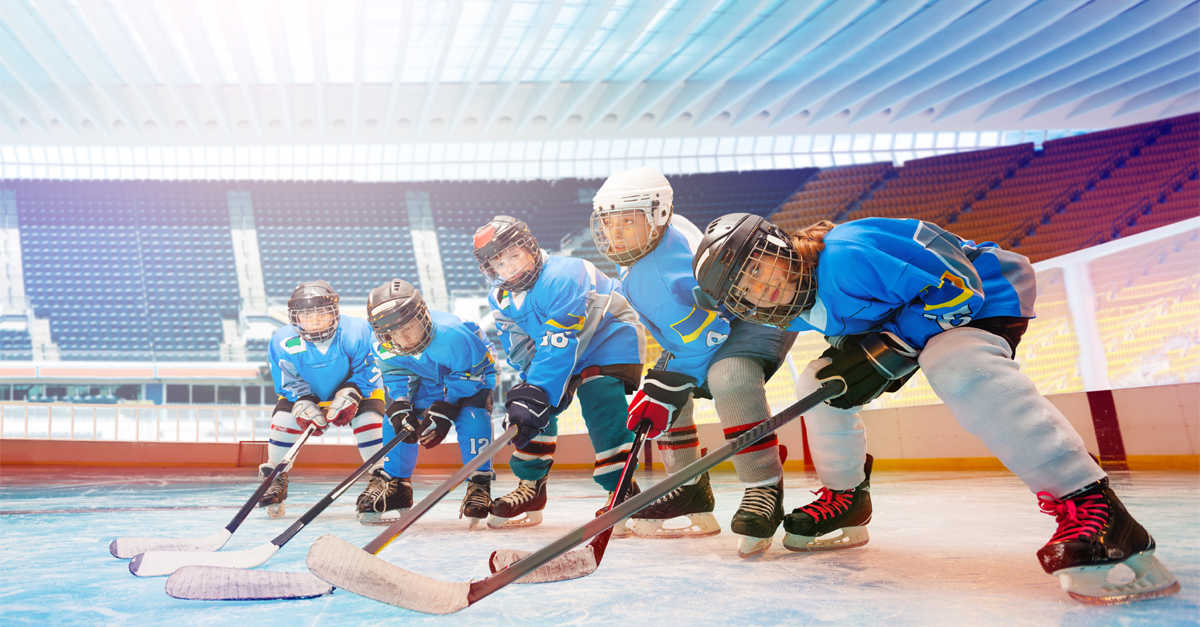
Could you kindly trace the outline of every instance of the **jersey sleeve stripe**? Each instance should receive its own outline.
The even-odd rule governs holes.
[[[693,307],[691,312],[683,319],[671,325],[680,335],[684,343],[688,343],[698,338],[706,327],[717,317],[716,312]]]

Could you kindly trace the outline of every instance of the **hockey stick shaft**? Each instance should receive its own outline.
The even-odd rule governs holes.
[[[292,445],[279,463],[274,468],[269,475],[260,485],[225,528],[231,533],[235,531],[255,507],[280,473],[289,466],[298,454],[299,450],[308,440],[317,426],[311,423]]]
[[[429,494],[419,503],[394,522],[362,549],[368,553],[377,554],[389,544],[468,477],[493,457],[517,435],[516,426],[510,426],[502,435],[482,450],[469,462]]]
[[[616,489],[608,504],[610,510],[628,499],[632,485],[633,475],[639,462],[638,454],[645,442],[649,431],[652,425],[648,420],[643,420],[637,425],[629,456]],[[613,527],[610,527],[593,538],[592,544],[595,560],[598,565],[602,558],[612,533]]]
[[[472,582],[467,596],[467,604],[473,604],[602,532],[609,529],[622,519],[630,516],[666,494],[730,458],[739,451],[753,444],[818,404],[843,393],[846,383],[838,380],[825,383],[816,391],[801,399],[778,414],[770,418],[666,478],[650,488],[580,526],[549,545],[512,564],[507,568],[482,580]]]

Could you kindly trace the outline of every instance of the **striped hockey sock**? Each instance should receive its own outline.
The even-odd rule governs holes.
[[[293,415],[289,412],[278,411],[273,413],[268,440],[268,464],[274,466],[281,462],[287,452],[295,442],[303,431],[298,425]]]
[[[700,451],[697,429],[693,420],[693,403],[690,399],[682,409],[674,424],[656,440],[659,453],[667,473],[672,474],[687,465],[699,459]],[[690,485],[699,479],[698,477],[684,485]]]
[[[772,415],[766,398],[764,373],[761,365],[755,360],[739,357],[731,357],[715,362],[710,368],[708,380],[716,408],[726,439],[734,438],[764,421]],[[781,479],[783,470],[778,447],[778,438],[772,434],[759,442],[743,450],[733,457],[733,463],[739,479],[746,488],[774,485]]]
[[[373,411],[362,411],[354,418],[351,423],[361,457],[365,461],[379,451],[382,447],[382,415]]]
[[[623,382],[613,377],[597,376],[589,379],[579,387],[577,393],[581,410],[596,457],[593,479],[605,490],[611,492],[615,489],[629,457],[634,434],[626,428],[626,417],[628,413],[628,405]]]

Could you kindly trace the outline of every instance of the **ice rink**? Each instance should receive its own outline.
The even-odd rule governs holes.
[[[1200,482],[1195,472],[1118,472],[1111,475],[1116,492],[1157,541],[1159,558],[1178,577],[1183,592],[1168,598],[1108,607],[1085,606],[1071,600],[1039,566],[1034,553],[1056,529],[1052,517],[1040,514],[1034,496],[1009,473],[877,472],[872,481],[875,516],[865,548],[801,555],[784,550],[780,531],[771,550],[757,559],[739,560],[728,524],[742,492],[733,473],[713,475],[722,534],[701,540],[613,540],[598,572],[579,580],[551,584],[513,585],[453,616],[428,616],[385,605],[342,591],[309,601],[207,602],[176,600],[164,594],[165,578],[136,578],[107,549],[112,538],[134,535],[205,536],[223,527],[256,486],[253,471],[9,469],[3,473],[1,512],[0,620],[5,625],[381,625],[385,624],[560,625],[625,624],[688,625],[1193,625],[1200,622]],[[465,521],[457,519],[461,487],[380,554],[383,559],[435,578],[459,582],[488,575],[486,559],[495,548],[536,549],[578,525],[602,505],[602,494],[585,473],[554,473],[543,525],[523,530],[467,532]],[[242,550],[269,541],[342,479],[344,472],[298,468],[292,474],[287,516],[275,521],[256,510],[225,547]],[[352,507],[361,482],[289,543],[263,569],[303,572],[307,547],[320,535],[330,533],[362,546],[384,528],[358,525]],[[810,501],[816,475],[796,472],[785,477],[785,504],[788,510]],[[418,500],[449,473],[414,476]],[[515,479],[505,471],[493,488],[494,497],[515,488]],[[643,488],[657,479],[638,471]]]

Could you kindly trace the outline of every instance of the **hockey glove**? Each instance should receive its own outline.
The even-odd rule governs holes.
[[[656,438],[671,427],[677,418],[680,411],[690,398],[696,386],[696,380],[692,377],[678,373],[651,369],[644,376],[641,388],[634,397],[629,407],[627,427],[633,431],[642,420],[649,420],[653,425],[646,437]]]
[[[547,396],[543,390],[531,384],[522,383],[509,390],[506,401],[506,409],[507,415],[503,426],[506,430],[509,426],[514,425],[518,427],[518,432],[512,441],[517,448],[525,447],[547,427],[549,420],[551,407]]]
[[[348,426],[357,414],[359,404],[363,398],[361,394],[355,387],[345,387],[338,390],[326,410],[326,416],[329,422],[336,426]]]
[[[920,353],[891,332],[879,332],[864,335],[830,339],[836,344],[821,355],[833,362],[817,371],[816,378],[822,382],[840,378],[846,385],[845,393],[827,401],[833,407],[848,409],[864,405],[886,392],[896,392],[918,369],[917,355]]]
[[[406,425],[412,415],[413,406],[408,400],[396,400],[389,405],[386,410],[387,417],[393,428],[395,434],[399,435],[406,432]],[[409,436],[404,438],[402,442],[410,444],[414,444],[418,442],[420,430],[417,429],[411,432]]]
[[[435,401],[425,412],[424,420],[420,420],[414,425],[415,415],[409,417],[409,422],[420,435],[419,440],[422,446],[428,449],[435,447],[442,442],[448,433],[453,420],[457,417],[459,409],[456,405],[443,401]]]
[[[300,428],[306,430],[311,423],[316,426],[312,434],[315,438],[321,436],[328,425],[327,419],[318,404],[315,396],[306,396],[296,401],[293,405],[291,412]]]

